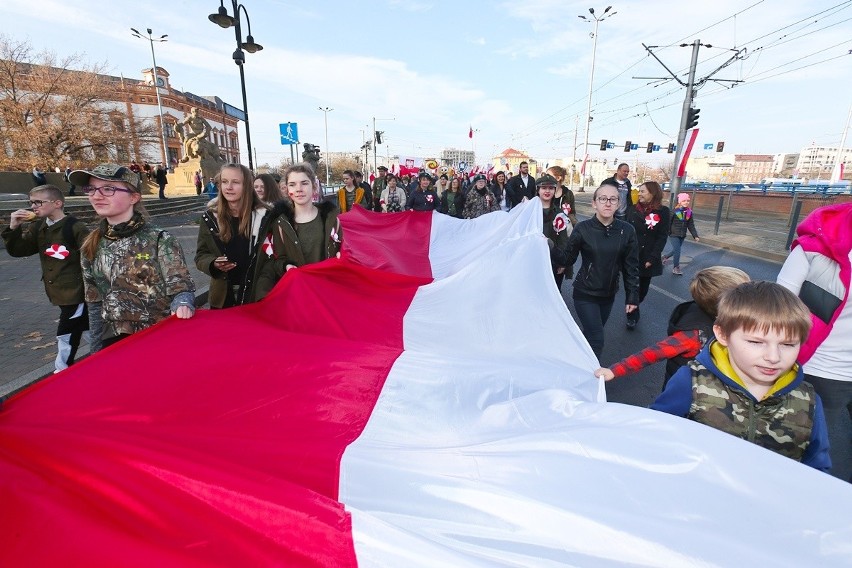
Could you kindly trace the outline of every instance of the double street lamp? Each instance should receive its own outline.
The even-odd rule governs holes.
[[[589,143],[589,134],[591,119],[591,103],[596,53],[596,48],[598,36],[598,27],[600,22],[616,14],[616,12],[610,12],[613,6],[608,6],[600,16],[595,14],[594,8],[589,8],[590,17],[579,15],[579,18],[589,23],[594,22],[594,32],[590,35],[593,39],[593,49],[590,76],[588,98],[586,127],[585,128],[584,153],[584,162],[588,162],[587,158],[589,151],[588,147]],[[585,182],[581,180],[581,190],[582,192]]]
[[[234,27],[237,47],[233,54],[233,60],[239,68],[243,103],[243,109],[245,117],[246,139],[248,150],[249,169],[254,171],[252,156],[252,145],[250,136],[249,115],[247,108],[247,100],[243,65],[245,61],[244,50],[250,53],[254,53],[263,49],[261,45],[256,43],[251,33],[250,19],[244,6],[235,0],[231,0],[234,16],[229,15],[224,5],[224,0],[220,0],[220,7],[217,12],[208,16],[209,20],[223,28]],[[243,43],[241,29],[240,10],[246,18],[248,26],[248,33]]]
[[[162,162],[165,168],[169,168],[169,160],[162,106],[160,92],[160,82],[158,74],[153,42],[166,42],[168,35],[163,35],[158,38],[152,37],[152,28],[147,28],[147,37],[143,35],[136,29],[130,28],[133,36],[142,39],[148,40],[150,42],[153,64],[153,77],[158,107],[160,122],[161,137],[163,157]]]

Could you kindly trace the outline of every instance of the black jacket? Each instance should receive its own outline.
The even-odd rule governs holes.
[[[668,229],[670,221],[670,215],[668,207],[663,206],[645,215],[635,206],[630,206],[627,211],[626,221],[631,224],[636,232],[639,245],[639,258],[640,276],[645,277],[658,276],[662,274],[662,253],[668,238]],[[644,267],[647,262],[651,263],[650,267]]]
[[[516,206],[521,203],[524,197],[531,199],[536,195],[536,183],[534,178],[530,174],[528,181],[528,185],[525,187],[522,181],[520,174],[519,174],[510,178],[507,184],[512,203],[512,207]]]
[[[708,340],[714,336],[713,330],[714,318],[702,310],[694,300],[679,304],[673,311],[669,320],[667,334],[672,335],[679,331],[690,331],[697,330],[702,348],[707,344]],[[688,363],[689,359],[681,355],[668,359],[666,366],[665,381],[667,382],[678,369]]]
[[[605,226],[594,216],[589,219],[578,223],[571,234],[568,244],[567,266],[572,266],[581,253],[582,263],[573,284],[574,291],[597,297],[610,297],[616,294],[620,272],[623,276],[626,299],[625,304],[639,305],[639,274],[638,243],[634,229],[630,224],[614,219],[610,226]]]
[[[435,190],[431,189],[424,191],[416,190],[411,192],[406,204],[406,210],[425,211],[438,210],[440,206],[440,200]]]

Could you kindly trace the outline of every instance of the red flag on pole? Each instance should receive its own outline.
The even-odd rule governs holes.
[[[474,134],[473,131],[472,126],[470,126],[469,133],[469,138],[471,138],[472,139]]]
[[[683,154],[678,169],[678,177],[683,176],[685,171],[686,165],[692,149],[696,140],[699,129],[696,128],[692,130],[690,137]]]

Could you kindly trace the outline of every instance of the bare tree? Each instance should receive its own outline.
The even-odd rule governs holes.
[[[4,35],[0,35],[0,153],[0,169],[25,171],[38,164],[48,167],[68,164],[76,166],[105,161],[127,162],[141,144],[158,141],[158,124],[150,120],[140,120],[128,115],[126,101],[130,100],[121,79],[107,75],[105,64],[87,65],[77,53],[60,60],[51,52],[35,53],[28,42],[14,40]]]
[[[337,158],[333,158],[331,162],[331,174],[330,179],[335,182],[342,182],[342,175],[345,170],[359,171],[361,167],[361,162],[355,158],[347,157],[341,157]]]

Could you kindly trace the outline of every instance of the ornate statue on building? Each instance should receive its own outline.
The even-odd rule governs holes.
[[[315,172],[318,171],[318,166],[320,159],[320,148],[314,144],[308,143],[304,143],[304,149],[302,153],[302,159],[311,165]]]
[[[212,127],[205,118],[199,115],[197,107],[192,107],[187,115],[175,124],[174,130],[184,146],[184,154],[180,161],[184,163],[193,159],[212,160],[224,163],[216,145],[208,139]]]

